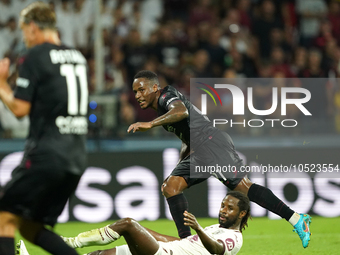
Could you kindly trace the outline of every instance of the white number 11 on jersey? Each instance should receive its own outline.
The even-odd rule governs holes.
[[[88,87],[86,70],[86,66],[81,64],[76,65],[70,64],[61,64],[60,71],[61,75],[66,77],[67,88],[68,94],[68,115],[78,115],[80,112],[80,115],[86,115],[88,108]],[[80,104],[78,100],[77,77],[79,78],[80,92]]]

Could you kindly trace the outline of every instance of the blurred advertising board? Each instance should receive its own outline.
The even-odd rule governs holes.
[[[59,222],[75,221],[98,222],[126,217],[132,217],[138,220],[156,220],[160,218],[171,218],[160,188],[163,181],[171,172],[178,160],[179,152],[175,147],[170,149],[141,152],[107,152],[89,153],[88,160],[88,166],[73,197],[60,217]],[[250,148],[242,149],[239,153],[248,169],[253,169],[248,175],[252,181],[270,188],[276,195],[287,203],[295,211],[329,217],[335,217],[340,216],[340,169],[338,169],[340,148],[307,148]],[[220,203],[228,189],[213,177],[206,181],[190,188],[185,193],[189,202],[189,210],[199,217],[216,217]],[[8,182],[12,171],[22,158],[22,151],[9,154],[0,154],[0,188]],[[252,217],[258,217],[267,216],[275,219],[277,216],[252,203]],[[289,167],[290,173],[285,172]]]

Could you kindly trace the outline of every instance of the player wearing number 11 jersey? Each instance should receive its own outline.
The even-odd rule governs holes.
[[[54,226],[68,199],[77,187],[80,178],[86,167],[86,156],[85,145],[87,130],[88,87],[87,80],[87,66],[85,58],[79,51],[61,46],[55,26],[56,22],[55,14],[46,3],[37,2],[30,5],[21,12],[20,23],[26,45],[29,49],[26,55],[19,59],[19,76],[16,82],[16,89],[13,93],[6,81],[9,70],[9,59],[0,60],[0,98],[15,115],[19,117],[30,114],[30,129],[22,162],[13,172],[12,177],[0,193],[0,255],[14,255],[14,237],[15,229],[19,229],[21,235],[31,242],[41,247],[50,253],[64,255],[76,255],[75,250],[66,245],[59,236],[44,227],[44,225]]]

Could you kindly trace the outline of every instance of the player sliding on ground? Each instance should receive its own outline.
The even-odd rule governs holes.
[[[232,166],[239,170],[243,163],[236,152],[232,140],[228,134],[214,127],[208,118],[202,115],[198,109],[178,91],[173,86],[167,86],[162,89],[156,74],[150,71],[145,70],[137,73],[134,78],[133,89],[136,99],[139,103],[142,109],[152,108],[157,111],[159,117],[149,122],[138,122],[133,124],[128,128],[128,132],[145,131],[157,126],[163,126],[167,131],[175,133],[178,138],[182,141],[182,145],[179,162],[171,174],[164,182],[162,186],[162,192],[167,199],[171,214],[177,226],[179,237],[184,238],[191,235],[190,228],[184,224],[184,221],[182,216],[184,211],[188,210],[188,203],[183,193],[184,190],[205,180],[210,176],[203,176],[199,178],[191,176],[190,169],[195,169],[196,166]],[[303,248],[307,248],[310,238],[310,234],[309,225],[312,219],[309,215],[296,213],[277,197],[267,188],[251,182],[247,177],[245,172],[237,171],[234,174],[220,172],[215,177],[231,190],[239,191],[247,195],[250,201],[254,202],[272,212],[287,220],[292,225],[302,241]]]
[[[73,248],[78,248],[87,246],[108,244],[115,241],[122,236],[126,239],[127,245],[119,246],[112,249],[101,251],[95,251],[88,254],[89,255],[170,255],[174,254],[187,255],[206,255],[215,254],[232,255],[237,254],[243,244],[242,231],[247,226],[247,222],[250,215],[250,209],[249,200],[243,193],[233,191],[228,193],[221,203],[221,207],[219,211],[219,224],[212,225],[203,229],[197,221],[194,215],[186,211],[184,213],[184,224],[196,231],[197,235],[192,235],[182,239],[175,237],[163,235],[143,227],[139,223],[132,219],[128,218],[122,219],[108,226],[82,233],[75,237],[71,238],[64,238],[64,241]],[[29,255],[22,241],[19,242],[18,255]]]

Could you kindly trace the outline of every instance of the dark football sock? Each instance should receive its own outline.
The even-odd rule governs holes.
[[[3,255],[13,255],[15,254],[14,243],[14,238],[6,237],[0,237],[0,254]]]
[[[78,255],[78,254],[74,249],[69,246],[56,234],[49,230],[45,229],[44,229],[38,233],[35,239],[34,243],[50,253],[56,255]]]
[[[191,231],[189,226],[185,226],[184,223],[184,218],[183,214],[185,210],[188,210],[188,203],[186,198],[183,193],[182,193],[169,198],[167,198],[168,206],[169,204],[171,214],[175,222],[178,232],[178,234],[180,238],[184,238],[191,235]]]
[[[256,184],[252,184],[248,191],[248,196],[250,201],[254,202],[266,209],[274,213],[287,220],[287,222],[294,213],[294,211],[288,207],[285,203],[275,196],[271,190],[265,187]]]

